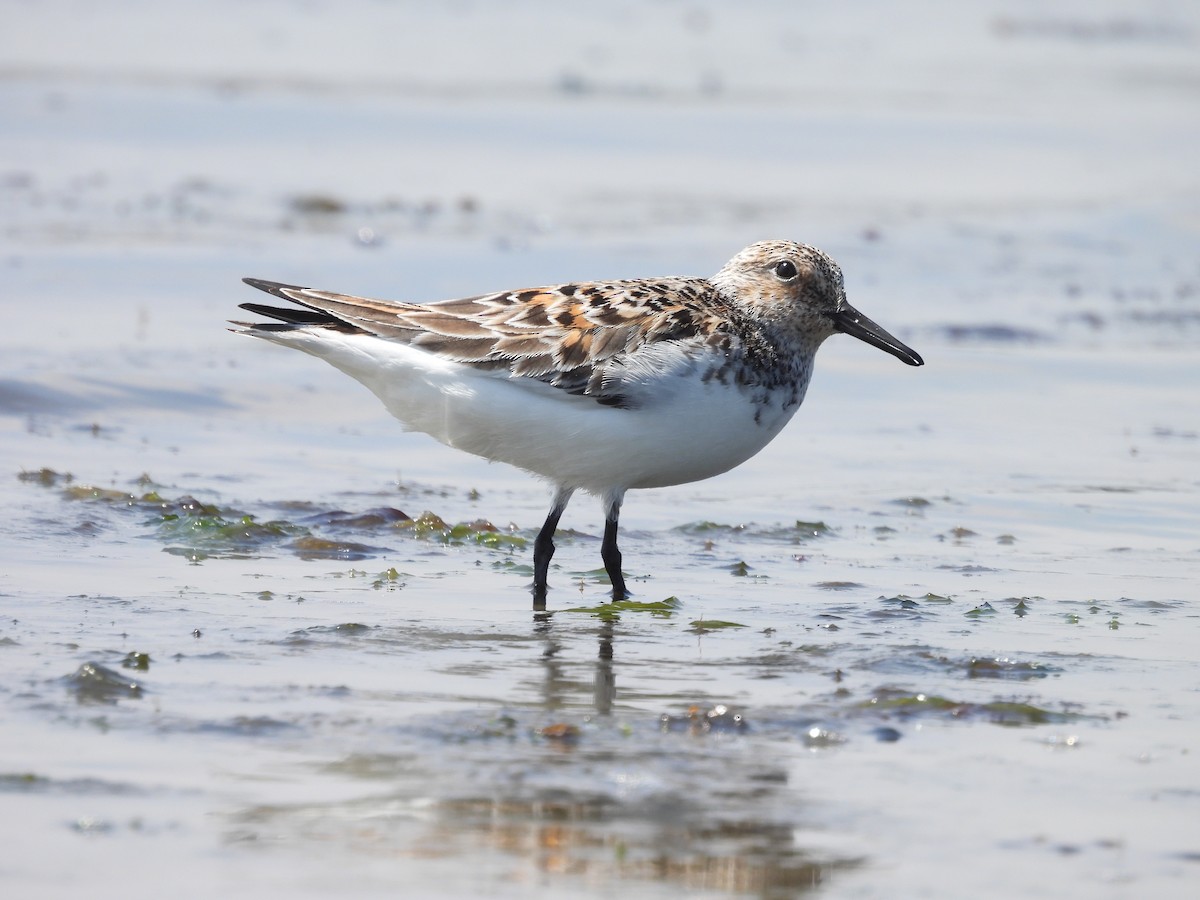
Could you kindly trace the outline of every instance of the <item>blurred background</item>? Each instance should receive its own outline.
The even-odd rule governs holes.
[[[758,238],[784,236],[823,246],[845,263],[853,292],[896,326],[952,339],[1168,340],[1192,320],[1195,301],[1197,12],[1188,3],[858,2],[850,4],[656,2],[598,4],[262,0],[246,3],[119,3],[4,2],[2,192],[6,268],[35,267],[45,256],[191,260],[183,290],[238,291],[228,273],[200,261],[237,254],[272,262],[265,276],[423,300],[506,285],[514,278],[564,279],[715,270],[736,250]],[[171,295],[146,267],[114,267],[122,292],[154,293],[152,320],[170,308]]]

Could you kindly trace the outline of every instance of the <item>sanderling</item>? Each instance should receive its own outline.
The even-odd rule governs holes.
[[[367,386],[407,429],[423,432],[447,445],[495,461],[503,461],[549,480],[556,487],[551,509],[534,543],[534,600],[544,605],[555,531],[571,495],[580,488],[601,500],[606,519],[601,555],[616,600],[627,596],[617,539],[619,513],[626,491],[687,483],[723,473],[753,456],[778,434],[803,401],[819,344],[836,332],[848,333],[917,367],[922,357],[847,303],[840,266],[818,249],[790,241],[767,241],[742,249],[713,278],[673,277],[552,285],[428,303],[382,301],[250,278],[244,281],[298,307],[240,304],[243,309],[277,321],[266,324],[235,322],[246,333],[319,356]]]

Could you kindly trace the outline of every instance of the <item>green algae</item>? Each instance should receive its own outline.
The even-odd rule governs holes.
[[[75,479],[71,473],[61,473],[46,467],[33,471],[22,470],[17,475],[18,480],[29,483],[35,483],[47,487],[52,487],[61,484],[69,484]]]
[[[789,543],[799,543],[833,534],[833,529],[823,521],[796,520],[792,525],[759,526],[753,523],[743,524],[725,524],[704,519],[675,526],[672,531],[685,535],[709,538],[745,535],[757,539],[782,541]]]
[[[698,634],[703,634],[708,632],[734,628],[743,628],[748,627],[743,624],[730,621],[711,619],[693,620],[689,625],[688,631]]]
[[[1054,667],[1036,662],[1021,662],[999,657],[990,658],[973,658],[966,664],[967,678],[980,678],[1025,680],[1045,677],[1060,670]]]
[[[981,720],[1008,727],[1069,723],[1092,717],[1068,710],[1051,710],[1023,700],[998,699],[986,702],[962,701],[939,695],[903,692],[892,689],[882,689],[868,700],[856,705],[859,710],[869,710],[898,715],[904,718],[920,716],[932,716],[957,720]]]
[[[113,510],[134,510],[151,516],[144,523],[153,530],[151,535],[165,544],[164,551],[197,562],[212,558],[251,558],[280,548],[304,559],[363,559],[388,553],[388,548],[321,535],[319,529],[374,531],[439,542],[448,546],[473,545],[502,552],[526,547],[526,537],[499,529],[485,519],[451,524],[430,510],[413,519],[396,509],[378,508],[355,514],[334,510],[312,512],[313,504],[306,502],[274,505],[308,512],[302,522],[286,518],[261,519],[253,513],[201,501],[187,495],[174,498],[164,495],[152,478],[144,473],[136,482],[139,487],[152,489],[138,492],[73,481],[75,477],[46,468],[18,473],[19,480],[47,487],[59,487],[62,498],[71,502],[100,504]]]
[[[65,681],[80,703],[93,703],[114,704],[123,699],[139,699],[143,693],[142,686],[116,671],[96,662],[85,662],[71,675]]]
[[[523,548],[528,541],[520,535],[503,532],[490,522],[482,519],[464,523],[450,524],[433,512],[427,511],[416,518],[397,522],[394,526],[399,530],[406,530],[419,539],[435,540],[450,545],[459,545],[472,543],[493,549]]]
[[[121,663],[122,667],[142,671],[149,671],[151,660],[149,653],[139,652],[128,652]]]
[[[622,613],[646,613],[659,618],[670,618],[683,604],[673,596],[660,601],[638,601],[626,599],[602,604],[592,607],[578,607],[562,610],[567,613],[585,613],[604,620],[618,619]]]
[[[739,534],[745,531],[747,526],[743,525],[730,525],[707,520],[700,520],[686,523],[674,527],[672,531],[687,535],[703,536],[718,535],[728,535]]]
[[[893,505],[903,507],[909,510],[923,510],[933,505],[932,501],[919,496],[913,496],[909,497],[899,498],[889,501]]]
[[[311,534],[306,527],[280,520],[258,522],[253,515],[245,514],[231,518],[218,514],[184,515],[169,513],[161,516],[155,531],[158,538],[168,545],[164,551],[198,560],[213,557],[255,555],[286,540],[306,537]]]
[[[954,602],[952,598],[931,593],[927,593],[918,597],[913,597],[903,594],[899,594],[889,597],[880,597],[879,602],[886,604],[898,606],[904,609],[917,609],[924,605],[948,605]]]
[[[360,560],[384,553],[385,549],[351,541],[333,540],[309,534],[298,537],[285,546],[303,559],[335,559]]]
[[[797,520],[791,530],[796,537],[805,540],[825,536],[831,533],[832,529],[824,521],[809,521]]]
[[[372,582],[372,588],[378,590],[383,589],[394,590],[403,586],[402,580],[403,576],[395,567],[391,567],[378,575]]]

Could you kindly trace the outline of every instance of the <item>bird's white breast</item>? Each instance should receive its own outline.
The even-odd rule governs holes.
[[[365,335],[326,330],[271,334],[268,338],[321,357],[368,387],[407,429],[427,433],[443,443],[491,460],[506,462],[559,484],[599,494],[615,489],[660,487],[699,480],[725,472],[759,452],[781,429],[799,405],[783,402],[795,394],[789,387],[773,402],[755,404],[748,390],[716,379],[704,380],[697,373],[697,361],[681,353],[664,359],[662,368],[642,372],[632,387],[633,408],[607,407],[586,396],[573,395],[536,380],[511,377],[507,371],[487,371],[443,360],[411,347]]]

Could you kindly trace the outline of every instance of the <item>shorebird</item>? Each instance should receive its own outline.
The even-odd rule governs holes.
[[[606,515],[601,555],[616,600],[628,596],[617,539],[620,508],[627,490],[689,483],[723,473],[752,457],[775,437],[800,406],[810,381],[817,347],[835,332],[852,335],[917,367],[922,357],[847,303],[841,269],[828,255],[810,246],[790,241],[765,241],[743,249],[712,277],[669,277],[550,285],[426,303],[384,301],[251,278],[245,282],[293,305],[240,304],[244,310],[275,321],[268,323],[233,322],[242,332],[320,357],[367,386],[407,429],[426,433],[447,445],[490,460],[505,462],[548,480],[555,487],[551,508],[534,542],[534,600],[544,605],[555,530],[573,493],[579,489],[599,497]]]

